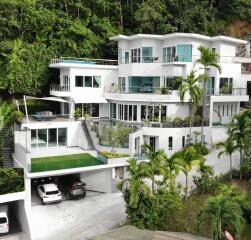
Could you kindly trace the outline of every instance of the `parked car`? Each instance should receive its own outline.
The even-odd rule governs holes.
[[[61,189],[68,199],[75,199],[84,198],[86,195],[86,184],[83,182],[76,179],[69,182],[63,182],[65,183],[61,185]]]
[[[9,212],[8,205],[0,205],[0,234],[7,233],[9,232]]]
[[[37,188],[39,197],[41,198],[43,204],[49,203],[60,202],[62,201],[62,195],[58,188],[56,184],[52,183],[47,184],[39,185]]]
[[[77,181],[75,181],[71,183],[67,186],[65,188],[65,193],[68,199],[69,198],[73,199],[84,198],[86,195],[86,183],[84,183],[81,181],[75,180]]]

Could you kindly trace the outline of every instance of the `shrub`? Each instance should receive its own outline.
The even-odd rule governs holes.
[[[214,174],[214,172],[213,167],[206,165],[204,164],[205,163],[201,164],[198,170],[199,176],[193,176],[193,181],[196,186],[195,193],[199,194],[212,193],[216,191],[219,185],[219,181],[217,177]]]
[[[80,108],[76,108],[74,112],[74,115],[76,119],[79,119],[81,116],[81,109]]]
[[[194,121],[195,125],[201,125],[202,124],[202,120],[203,120],[201,116],[200,115],[196,115],[194,118]]]
[[[122,154],[114,152],[108,152],[104,151],[102,152],[101,153],[101,154],[109,159],[116,158],[128,157],[130,155],[126,154]]]
[[[209,152],[210,151],[206,148],[207,147],[199,143],[195,144],[192,144],[193,148],[194,147],[198,154],[200,154],[204,156],[208,154]]]
[[[180,117],[175,117],[173,120],[174,127],[175,126],[180,126],[182,121]]]
[[[251,161],[247,160],[245,160],[244,162],[243,160],[242,166],[241,164],[240,171],[241,173],[243,178],[250,179],[251,177]]]
[[[129,203],[130,199],[130,194],[127,189],[124,193],[124,197],[126,204],[126,211],[128,219],[132,225],[141,228],[145,229],[158,230],[166,230],[168,226],[166,223],[168,218],[178,210],[181,206],[181,199],[177,193],[171,193],[164,190],[161,190],[154,194],[143,192],[139,193],[139,198],[137,208],[132,208]]]

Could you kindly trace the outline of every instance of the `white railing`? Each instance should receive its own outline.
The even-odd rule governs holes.
[[[50,86],[50,90],[53,91],[60,91],[69,92],[70,90],[70,85],[63,85],[57,84],[53,84]]]
[[[51,60],[51,64],[67,63],[68,64],[87,64],[106,65],[110,65],[114,66],[118,65],[118,61],[117,60],[101,59],[83,58],[66,57],[62,57],[60,58]]]

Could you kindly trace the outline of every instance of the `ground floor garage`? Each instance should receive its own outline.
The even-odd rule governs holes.
[[[107,231],[121,224],[126,218],[125,210],[123,198],[121,193],[103,194],[95,192],[89,192],[84,199],[63,201],[59,204],[43,205],[39,204],[32,206],[32,214],[31,218],[34,240],[48,240],[46,239],[55,240],[67,240],[71,239],[78,240],[83,240],[87,238]]]

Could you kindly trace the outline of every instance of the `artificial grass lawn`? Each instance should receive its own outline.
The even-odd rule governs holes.
[[[199,208],[203,206],[207,199],[213,195],[207,194],[203,194],[201,195],[197,195],[191,196],[188,200],[183,202],[181,209],[174,214],[171,219],[169,219],[167,223],[169,231],[184,232],[192,233],[192,234],[204,236],[210,238],[211,235],[210,230],[210,224],[206,225],[199,230],[196,225],[196,215]],[[232,182],[237,185],[238,188],[246,193],[249,200],[251,201],[251,185],[245,180],[239,181],[241,180],[236,180]],[[251,225],[246,224],[244,228],[240,240],[251,240]],[[230,184],[229,182],[226,184]]]
[[[31,161],[31,173],[38,172],[67,169],[72,168],[83,167],[99,165],[105,164],[104,163],[87,153],[86,153],[81,154],[66,155],[60,156],[45,157],[39,158],[32,158]]]

